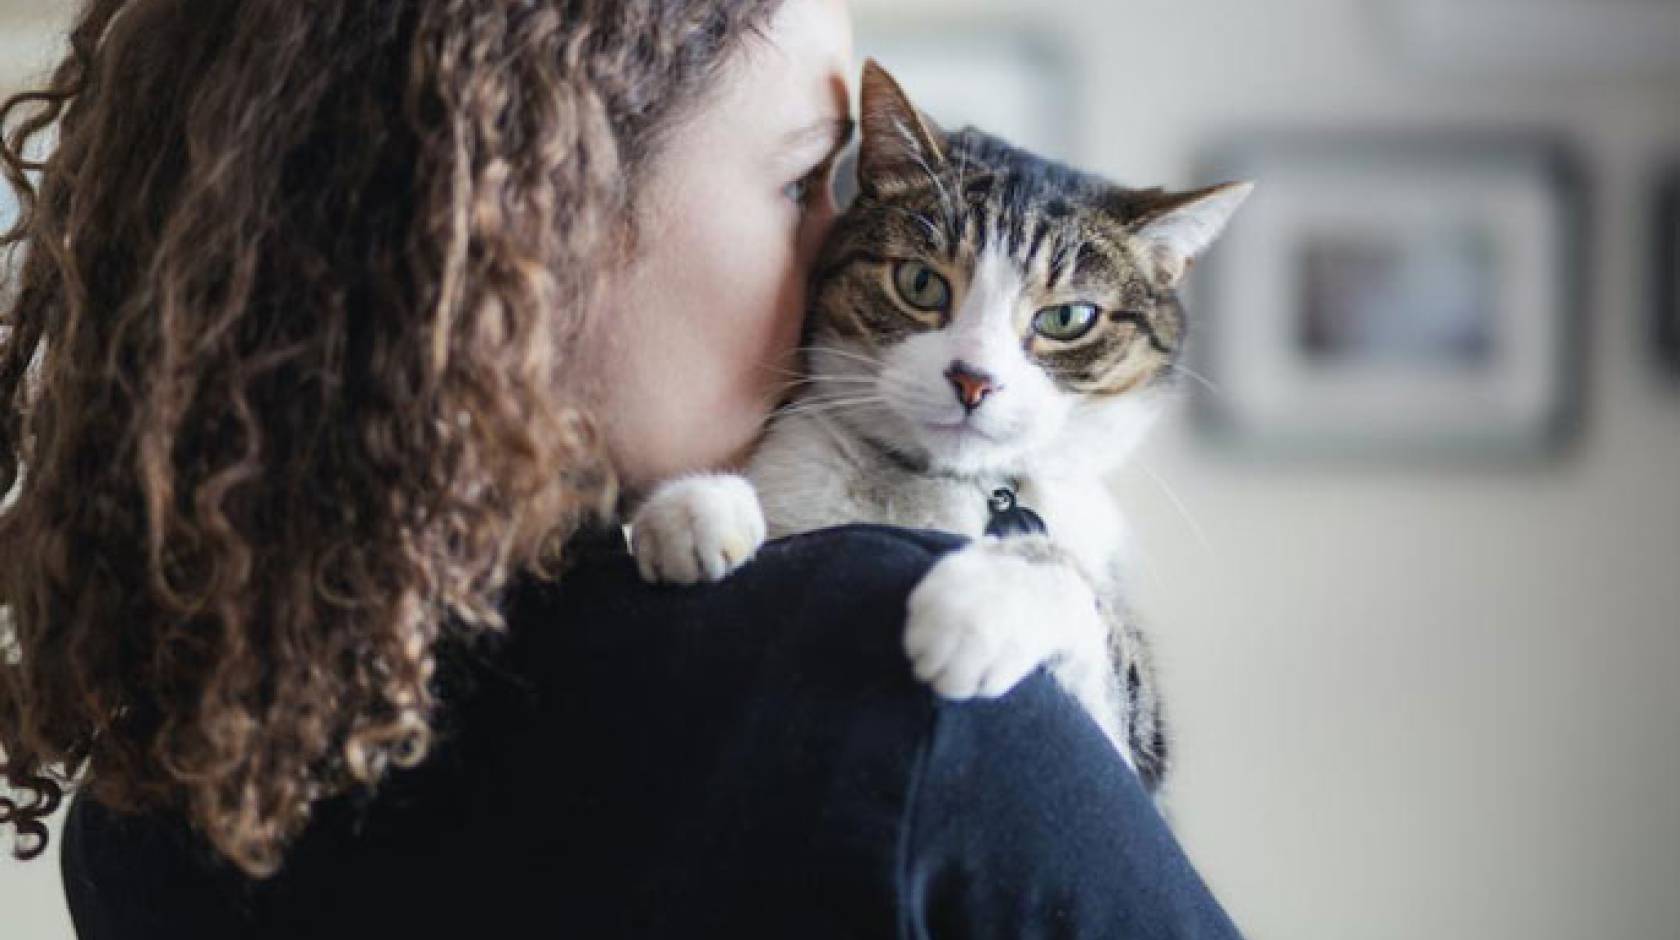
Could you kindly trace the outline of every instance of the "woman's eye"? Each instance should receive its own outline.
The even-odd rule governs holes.
[[[826,160],[801,177],[784,185],[782,195],[803,209],[808,209],[813,199],[827,182],[831,162]]]
[[[902,261],[897,264],[894,274],[894,284],[902,299],[912,307],[926,311],[944,310],[950,302],[950,288],[945,278],[923,263],[916,261]]]
[[[1098,309],[1095,305],[1082,303],[1051,306],[1038,311],[1032,323],[1034,330],[1040,335],[1053,340],[1068,341],[1077,339],[1088,333],[1098,320]]]

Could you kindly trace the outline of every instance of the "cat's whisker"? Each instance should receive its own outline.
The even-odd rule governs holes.
[[[775,389],[779,392],[785,392],[811,384],[813,380],[807,376],[788,375],[781,377],[775,377]]]
[[[966,171],[968,163],[968,148],[962,148],[957,169],[956,182],[956,188],[959,200],[964,200],[959,215],[963,216],[956,220],[961,224],[966,216]],[[960,227],[956,235],[960,238],[962,233]]]
[[[762,366],[764,372],[777,378],[775,389],[777,395],[785,394],[792,391],[830,384],[862,386],[872,386],[878,383],[888,385],[893,383],[873,376],[840,374],[814,374],[806,372],[789,370],[771,366]]]
[[[755,366],[758,370],[769,374],[792,378],[803,378],[810,374],[802,370],[789,369],[765,363]]]
[[[854,351],[832,346],[825,347],[815,346],[796,347],[797,352],[836,356],[879,368],[884,367],[885,363],[878,357],[874,357]]]
[[[821,384],[820,380],[810,377],[800,377],[780,381],[774,384],[767,392],[765,397],[773,403],[806,397],[810,394],[810,391]],[[856,386],[862,387],[864,383],[852,383]]]
[[[883,384],[877,378],[865,376],[831,375],[814,375],[798,380],[795,384],[802,387],[817,387],[825,385],[833,385],[867,387]]]
[[[863,382],[875,382],[884,380],[884,375],[870,373],[834,372],[815,372],[810,374],[813,381],[840,381]]]
[[[820,407],[802,408],[777,417],[787,419],[799,418],[817,420],[820,424],[824,419],[844,414],[855,414],[861,412],[867,412],[875,406],[854,404],[841,404]]]
[[[777,417],[786,417],[822,411],[829,411],[869,404],[867,400],[856,398],[830,398],[826,399],[796,398],[786,403],[777,412]]]
[[[854,396],[825,399],[804,399],[793,402],[778,411],[776,416],[783,418],[806,414],[829,413],[851,409],[858,409],[871,406],[882,407],[887,403],[879,396]]]
[[[937,238],[939,234],[939,226],[922,213],[902,206],[887,206],[886,211],[906,217],[913,222],[931,237]]]
[[[1174,371],[1184,375],[1198,382],[1207,389],[1224,400],[1229,401],[1231,397],[1224,389],[1200,373],[1188,367],[1174,362],[1168,367]]]
[[[877,392],[884,392],[913,406],[930,407],[941,404],[942,400],[934,401],[913,381],[890,372],[884,372],[879,375],[800,375],[778,384],[772,399],[780,402],[785,396],[789,399],[777,409],[777,414],[786,414],[786,407],[803,404],[822,404],[842,398],[873,398],[885,405],[885,397]],[[836,393],[825,396],[821,392],[826,389]]]
[[[1217,565],[1218,557],[1204,529],[1170,485],[1146,464],[1134,456],[1128,463],[1135,466],[1151,479],[1167,498],[1187,524],[1206,556]]]
[[[953,242],[959,238],[961,231],[959,213],[941,176],[932,169],[918,148],[912,148],[910,152],[921,169],[939,193],[940,202],[949,235]]]
[[[813,394],[807,396],[802,400],[812,402],[820,402],[840,400],[869,399],[880,401],[884,400],[882,396],[878,394],[857,389],[841,389],[830,395]]]

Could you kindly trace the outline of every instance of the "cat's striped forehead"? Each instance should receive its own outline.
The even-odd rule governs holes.
[[[937,318],[909,316],[893,291],[890,270],[905,260],[926,262],[951,282],[954,293],[965,294],[985,261],[1010,264],[1019,287],[1017,327],[1023,347],[1065,389],[1085,393],[1115,393],[1152,379],[1177,354],[1182,334],[1182,311],[1171,292],[1161,286],[1150,256],[1128,234],[1118,191],[1099,179],[1016,149],[982,132],[968,130],[947,135],[943,162],[920,175],[874,187],[842,217],[820,263],[812,303],[818,324],[883,346],[915,333],[948,325]],[[1055,343],[1031,335],[1030,318],[1037,307],[1076,302],[1095,304],[1104,320],[1083,342]]]
[[[949,136],[942,170],[876,189],[886,225],[868,225],[871,235],[898,235],[907,246],[955,262],[965,253],[975,257],[995,247],[1002,250],[1028,271],[1042,263],[1061,287],[1071,274],[1096,274],[1100,260],[1121,250],[1121,224],[1101,211],[1106,186],[1101,180],[1014,148],[972,128]]]

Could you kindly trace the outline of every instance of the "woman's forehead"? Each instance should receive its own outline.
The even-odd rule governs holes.
[[[767,24],[761,35],[748,40],[725,81],[731,86],[718,105],[732,112],[733,123],[750,124],[761,141],[799,143],[805,136],[818,136],[817,147],[826,144],[832,128],[845,120],[849,114],[852,38],[849,12],[842,0],[787,0]]]

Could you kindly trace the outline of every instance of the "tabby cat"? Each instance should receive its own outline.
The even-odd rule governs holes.
[[[857,198],[837,223],[813,274],[804,389],[775,417],[743,476],[703,475],[671,479],[655,489],[632,520],[631,539],[644,578],[682,583],[719,579],[748,559],[762,540],[844,523],[868,522],[948,530],[975,539],[939,561],[909,597],[904,643],[916,674],[948,699],[1001,695],[1042,663],[1082,704],[1152,791],[1166,768],[1166,739],[1149,648],[1121,600],[1126,537],[1103,476],[1127,456],[1161,408],[1186,331],[1176,290],[1193,259],[1208,247],[1252,187],[1228,184],[1186,193],[1126,189],[1022,151],[975,129],[944,133],[916,109],[890,76],[871,61],[863,76]],[[1000,490],[1044,521],[1048,534],[985,535]]]

